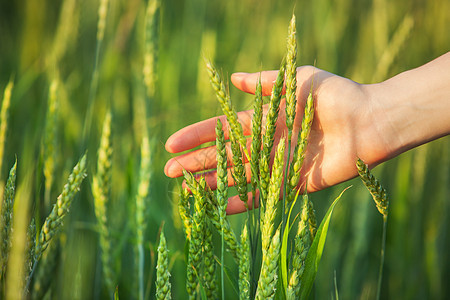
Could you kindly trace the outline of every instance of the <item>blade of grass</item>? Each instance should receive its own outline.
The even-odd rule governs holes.
[[[312,244],[307,256],[305,266],[305,270],[302,279],[302,284],[300,294],[300,299],[307,299],[311,291],[317,272],[318,268],[322,255],[329,225],[331,219],[332,213],[336,205],[341,198],[343,194],[350,186],[343,190],[340,195],[336,198],[329,208],[320,225]]]

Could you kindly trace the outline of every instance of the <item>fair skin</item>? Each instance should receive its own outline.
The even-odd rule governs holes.
[[[417,146],[450,134],[450,51],[423,66],[402,73],[380,83],[372,84],[361,84],[310,66],[297,68],[297,115],[294,125],[294,138],[300,129],[304,106],[311,84],[311,79],[314,78],[313,91],[315,107],[315,113],[304,164],[301,172],[302,176],[300,187],[307,186],[308,192],[315,192],[353,178],[358,174],[355,165],[357,156],[373,167]],[[193,173],[206,171],[205,176],[209,185],[214,189],[216,180],[214,168],[216,164],[214,146],[191,151],[196,147],[215,140],[216,117],[193,124],[178,131],[171,136],[166,143],[166,150],[171,153],[188,152],[170,159],[165,165],[165,174],[173,178],[182,176],[183,168]],[[260,73],[234,73],[231,78],[233,85],[245,92],[253,94]],[[277,75],[277,71],[263,71],[261,75],[264,95],[270,95],[271,89]],[[285,124],[285,104],[282,100],[275,139],[275,145],[282,136],[288,135]],[[251,135],[251,118],[254,111],[245,111],[237,114],[247,136]],[[243,203],[236,197],[229,198],[227,212],[231,214],[245,211]],[[247,174],[251,173],[247,162]],[[221,115],[220,119],[225,123],[225,118]]]

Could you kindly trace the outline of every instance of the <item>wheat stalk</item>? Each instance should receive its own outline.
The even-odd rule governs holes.
[[[151,154],[149,141],[147,136],[144,136],[142,140],[141,149],[141,158],[140,171],[137,195],[136,196],[136,233],[138,257],[138,268],[139,296],[141,300],[144,299],[144,266],[145,262],[144,243],[144,237],[147,223],[145,213],[147,209],[147,200],[149,192],[151,173]]]
[[[33,281],[29,295],[31,299],[42,299],[47,292],[50,286],[52,281],[53,275],[58,264],[61,250],[60,241],[58,240],[54,240],[50,242],[48,247],[37,264],[37,269],[31,274]]]

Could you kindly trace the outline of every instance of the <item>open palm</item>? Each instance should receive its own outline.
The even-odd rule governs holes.
[[[373,165],[379,163],[385,156],[386,148],[376,126],[375,117],[370,112],[373,104],[365,89],[365,85],[361,85],[352,81],[310,66],[305,66],[297,69],[297,111],[294,125],[293,146],[296,142],[296,138],[301,127],[301,119],[303,115],[304,106],[313,79],[313,92],[315,108],[315,114],[310,134],[300,182],[302,188],[307,182],[308,192],[314,192],[347,180],[357,175],[355,164],[357,156]],[[170,177],[181,177],[183,168],[194,173],[207,171],[205,177],[210,187],[214,189],[216,185],[216,150],[214,145],[186,153],[170,159],[165,166],[165,174]],[[184,128],[173,134],[166,143],[166,149],[171,153],[176,153],[192,149],[205,143],[214,141],[216,121],[219,117],[227,129],[226,118],[221,116],[199,122]],[[233,84],[239,89],[245,92],[254,93],[257,79],[261,75],[263,94],[269,96],[278,71],[266,71],[252,74],[242,73],[233,74],[231,78]],[[275,145],[282,136],[287,136],[287,131],[285,123],[285,104],[284,99],[280,105],[280,109],[275,136]],[[251,135],[251,119],[254,111],[238,112],[238,117],[243,127],[245,136]],[[244,211],[245,207],[237,197],[231,197],[226,212],[233,213]],[[248,181],[250,181],[250,165],[246,163]],[[265,114],[268,108],[266,104],[263,109]],[[230,176],[230,185],[234,185]],[[248,145],[252,141],[248,138]],[[230,156],[232,151],[227,151]]]

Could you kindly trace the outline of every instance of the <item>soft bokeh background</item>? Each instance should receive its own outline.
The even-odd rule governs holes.
[[[158,79],[154,96],[146,96],[142,72],[144,44],[144,23],[146,0],[111,1],[106,21],[105,37],[100,49],[98,91],[95,98],[91,131],[84,140],[83,132],[95,59],[98,1],[79,0],[61,17],[62,9],[70,1],[18,0],[0,2],[0,91],[11,78],[14,82],[7,139],[1,178],[5,178],[17,155],[19,187],[25,181],[32,201],[31,213],[42,220],[49,212],[43,202],[44,196],[42,165],[43,139],[50,81],[58,73],[62,83],[57,139],[57,161],[51,199],[56,199],[72,167],[87,148],[89,157],[89,175],[73,205],[62,236],[62,249],[56,269],[49,276],[53,282],[51,294],[58,299],[107,297],[102,287],[98,243],[90,184],[95,164],[101,126],[108,107],[112,107],[114,140],[113,185],[110,207],[110,218],[114,241],[114,267],[119,275],[119,292],[124,299],[134,296],[133,213],[139,165],[139,147],[144,125],[139,120],[143,104],[147,109],[148,132],[153,141],[153,173],[146,213],[148,223],[146,237],[146,277],[148,281],[149,297],[153,299],[155,271],[153,265],[158,234],[163,223],[170,251],[173,293],[174,299],[184,299],[185,292],[184,238],[176,207],[180,182],[164,177],[163,165],[170,156],[164,149],[164,143],[170,134],[184,126],[221,113],[203,66],[202,54],[211,57],[222,70],[225,77],[236,71],[254,72],[277,68],[285,50],[287,28],[292,12],[296,13],[299,44],[299,64],[314,64],[318,67],[363,83],[378,82],[405,70],[419,66],[448,51],[450,47],[450,2],[446,0],[424,1],[349,0],[283,1],[232,0],[224,1],[162,1],[159,36]],[[376,168],[375,172],[389,192],[391,198],[382,299],[445,299],[450,297],[450,235],[450,139],[446,137],[404,154]],[[335,210],[315,287],[316,299],[333,298],[336,283],[341,299],[371,299],[375,296],[380,254],[382,219],[360,181],[354,180],[312,195],[319,219],[336,195],[346,186],[353,184]],[[249,108],[253,99],[230,86],[233,101],[238,110]],[[231,220],[238,231],[244,217],[232,215]],[[232,289],[227,289],[227,299],[237,298]]]

